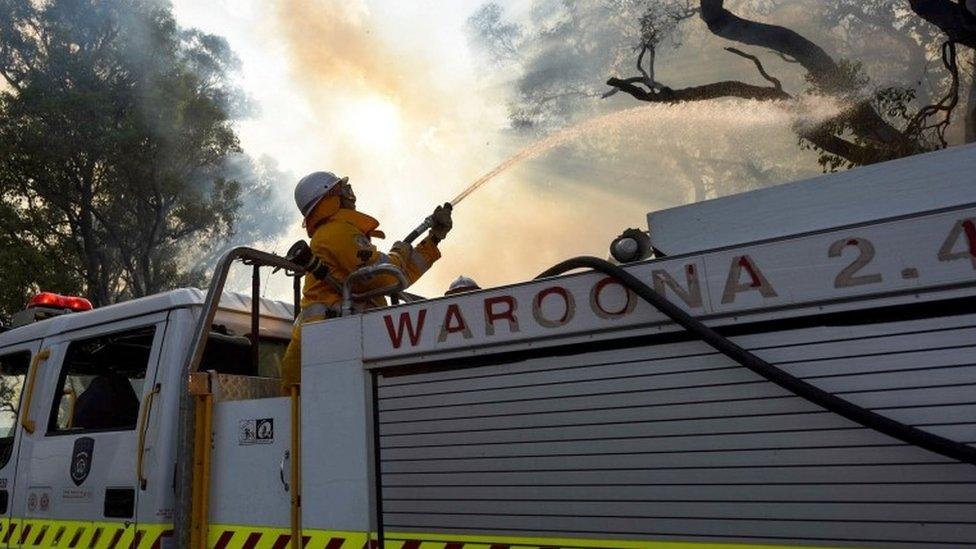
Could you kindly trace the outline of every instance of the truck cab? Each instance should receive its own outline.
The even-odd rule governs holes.
[[[182,289],[98,309],[62,314],[14,328],[0,335],[0,547],[159,547],[172,535],[177,415],[182,366],[206,295],[200,290]],[[252,322],[252,299],[225,292],[217,309],[199,368],[226,382],[225,399],[278,399],[287,411],[280,384],[280,360],[290,335],[295,310],[290,304],[260,299],[258,323]],[[265,487],[253,475],[239,475],[252,481],[237,484],[248,490],[266,488],[262,505],[273,508],[274,488],[281,493],[281,510],[287,522],[288,496],[278,479],[278,465],[284,451],[275,445],[273,404],[261,416],[262,424],[240,423],[229,431],[236,444],[260,444],[270,466]],[[59,304],[45,302],[40,305],[49,310]],[[283,416],[277,426],[287,430]]]

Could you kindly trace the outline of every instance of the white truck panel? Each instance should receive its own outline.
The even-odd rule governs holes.
[[[308,325],[303,333],[303,349],[316,348],[320,349],[303,357],[302,379],[303,471],[303,499],[303,514],[305,527],[356,532],[369,532],[372,495],[370,478],[372,466],[369,449],[372,443],[371,400],[369,381],[361,360],[361,324],[359,315]],[[333,341],[339,344],[322,345],[323,341]]]
[[[656,248],[669,255],[692,253],[892,218],[952,207],[974,202],[973,189],[976,185],[976,145],[965,145],[810,179],[649,213],[648,220],[652,242]]]
[[[669,299],[698,317],[720,316],[733,319],[737,315],[804,306],[840,306],[852,300],[908,295],[917,290],[946,289],[976,283],[976,261],[969,250],[976,247],[976,208],[972,207],[910,219],[845,229],[695,256],[650,261],[626,267],[637,277],[656,286]],[[549,340],[576,336],[590,339],[610,330],[619,338],[623,329],[669,324],[665,316],[631,294],[628,307],[622,286],[601,275],[583,274],[517,285],[370,312],[363,315],[363,356],[367,363],[453,351],[473,355],[488,347],[515,344],[546,345]]]
[[[215,524],[256,525],[286,528],[290,525],[290,496],[282,481],[282,465],[285,482],[290,483],[290,464],[285,454],[290,448],[291,433],[290,400],[284,397],[253,400],[219,402],[214,405],[212,466],[211,471],[210,521]],[[245,438],[242,428],[257,428],[256,421],[272,421],[272,438]]]

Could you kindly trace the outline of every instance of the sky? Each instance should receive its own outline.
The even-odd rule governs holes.
[[[327,170],[348,176],[357,193],[359,209],[379,219],[389,238],[376,244],[383,249],[417,225],[439,203],[445,202],[512,151],[506,146],[492,142],[507,124],[505,104],[481,89],[464,30],[464,22],[480,3],[476,1],[424,2],[295,1],[260,2],[179,0],[173,3],[178,22],[226,37],[242,62],[240,82],[259,112],[237,126],[243,149],[253,156],[269,155],[296,178],[313,170]],[[413,289],[424,295],[440,294],[453,278],[463,273],[489,285],[511,282],[530,276],[545,263],[520,264],[526,236],[545,248],[553,236],[565,250],[570,241],[558,234],[543,235],[552,227],[537,214],[548,209],[546,197],[531,196],[512,181],[499,180],[455,212],[455,230],[441,246],[445,258]],[[297,209],[280,248],[303,236]],[[641,222],[641,208],[632,211],[632,224]],[[291,201],[292,186],[280,190]],[[573,213],[566,211],[559,222],[565,223]],[[559,252],[547,253],[554,260]]]
[[[348,176],[358,195],[358,209],[379,219],[389,239],[376,243],[383,250],[418,224],[437,204],[447,201],[534,138],[512,133],[507,112],[514,78],[509,69],[488,64],[471,43],[464,24],[484,0],[274,0],[268,3],[251,0],[175,0],[173,4],[178,23],[226,37],[243,64],[238,81],[257,109],[237,126],[243,149],[253,157],[270,156],[293,178],[279,190],[283,200],[291,201],[294,182],[309,171],[326,170]],[[560,147],[514,166],[459,205],[454,212],[455,229],[441,245],[443,257],[411,290],[425,296],[440,295],[458,274],[472,277],[485,287],[524,281],[563,259],[579,255],[606,256],[610,241],[627,227],[646,228],[646,213],[693,200],[688,178],[708,178],[714,167],[727,163],[731,144],[758,174],[754,181],[728,182],[732,190],[817,174],[814,157],[797,149],[788,114],[773,106],[736,103],[633,109],[641,104],[619,94],[595,106],[594,116],[623,112],[584,130]],[[732,62],[721,51],[722,43],[704,33],[684,38],[721,53],[699,59],[676,58],[669,64],[670,78],[690,81],[719,77]],[[263,244],[280,253],[304,234],[296,208],[293,217],[281,220],[288,230],[279,241]],[[499,2],[513,18],[530,16],[530,0]],[[286,297],[287,285],[274,283],[268,293]],[[719,143],[724,147],[687,147],[687,143]],[[830,106],[814,105],[811,111],[829,111]]]

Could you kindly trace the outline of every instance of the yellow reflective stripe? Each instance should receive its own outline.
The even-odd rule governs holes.
[[[123,549],[152,549],[161,536],[173,529],[173,524],[149,524],[125,527],[122,522],[102,522],[0,518],[0,547],[5,547],[9,528],[14,529],[8,543],[26,548]],[[464,549],[489,549],[493,546],[506,546],[512,549],[541,549],[546,548],[579,549],[800,549],[800,545],[788,545],[671,541],[534,537],[517,537],[497,535],[483,535],[387,532],[385,536],[385,549],[445,549],[460,547]],[[290,546],[282,544],[290,535],[290,529],[245,525],[211,525],[207,547],[219,546],[225,549],[269,549]],[[376,536],[365,532],[305,529],[302,535],[308,539],[304,549],[368,549],[367,540]],[[838,547],[814,546],[803,546],[802,549],[838,549]],[[26,538],[22,538],[24,530],[29,527]],[[138,535],[139,544],[132,544]]]
[[[172,529],[172,525],[162,524],[141,525],[137,527],[120,522],[29,519],[5,519],[0,519],[0,547],[18,544],[25,548],[40,548],[109,549],[151,549],[164,532]],[[14,531],[8,536],[9,529]],[[138,538],[138,544],[133,543]]]
[[[322,549],[329,546],[330,542],[334,540],[344,540],[344,543],[340,546],[344,549],[348,548],[361,549],[365,547],[369,534],[364,532],[312,530],[303,530],[303,536],[310,538],[308,543],[305,549]]]
[[[549,548],[572,549],[750,549],[800,549],[799,545],[779,545],[759,544],[669,541],[532,537],[491,536],[459,534],[403,533],[385,533],[385,549],[401,549],[408,547],[415,549],[445,549],[462,546],[466,549],[489,549],[493,546],[507,546],[513,549],[536,549]],[[227,549],[243,549],[250,539],[249,549],[271,549],[275,547],[290,547],[282,544],[290,535],[290,529],[243,525],[211,525],[208,547],[220,546]],[[302,535],[308,539],[304,549],[323,549],[340,547],[344,549],[366,549],[370,534],[363,532],[305,529]],[[802,549],[840,549],[836,547],[804,545]]]
[[[573,549],[605,548],[612,547],[616,549],[797,549],[802,546],[793,545],[747,544],[731,542],[722,543],[704,542],[660,541],[647,540],[637,541],[618,539],[554,538],[542,537],[515,537],[496,535],[487,536],[481,535],[452,534],[404,533],[386,532],[384,538],[386,548],[400,548],[406,542],[422,540],[421,549],[443,549],[448,544],[463,544],[463,549],[484,549],[494,545],[506,545],[513,548],[550,548]],[[840,549],[837,547],[803,545],[802,549]]]
[[[282,547],[285,539],[290,539],[291,532],[289,528],[275,528],[246,525],[211,525],[208,540],[208,547],[219,546],[226,549],[272,549],[276,547]],[[302,536],[309,539],[304,549],[324,549],[328,547],[342,547],[342,549],[364,549],[369,534],[362,532],[305,529]],[[291,546],[284,545],[286,549]]]

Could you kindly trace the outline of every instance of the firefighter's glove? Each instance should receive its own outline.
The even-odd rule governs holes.
[[[452,216],[452,206],[449,202],[436,208],[431,216],[431,222],[430,235],[438,242],[444,239],[453,227]]]
[[[306,273],[310,273],[320,280],[326,280],[329,274],[329,267],[314,255],[309,245],[303,240],[298,240],[286,253],[285,259],[304,268]]]

